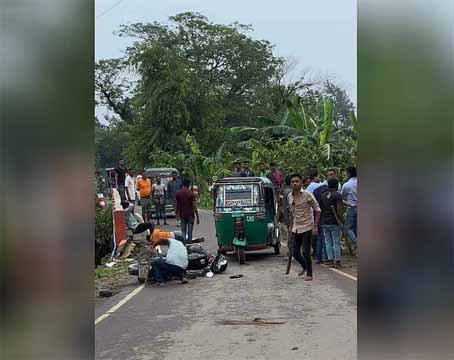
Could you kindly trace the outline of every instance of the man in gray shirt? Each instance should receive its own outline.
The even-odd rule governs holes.
[[[155,206],[155,210],[156,214],[157,224],[160,225],[160,219],[163,219],[164,225],[168,225],[166,220],[165,205],[166,187],[161,181],[160,176],[156,176],[156,183],[152,185],[152,196]]]

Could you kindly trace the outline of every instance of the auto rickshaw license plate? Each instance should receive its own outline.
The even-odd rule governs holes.
[[[250,216],[246,216],[246,221],[249,222],[253,222],[255,221],[255,217],[252,215],[248,215]]]

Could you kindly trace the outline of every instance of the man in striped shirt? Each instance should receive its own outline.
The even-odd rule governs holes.
[[[288,202],[290,206],[290,230],[293,237],[293,257],[299,262],[303,269],[299,274],[300,277],[307,271],[306,281],[311,281],[313,278],[311,252],[311,246],[312,236],[317,234],[321,210],[313,194],[307,191],[302,188],[302,176],[299,174],[293,174],[291,177],[292,192],[288,196]],[[301,246],[303,249],[303,254],[301,257]]]

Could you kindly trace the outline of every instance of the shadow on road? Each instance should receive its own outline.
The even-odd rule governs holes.
[[[260,261],[271,260],[276,258],[280,256],[274,254],[274,250],[270,249],[270,250],[255,251],[251,252],[246,252],[246,264],[255,262]],[[238,259],[236,253],[230,252],[227,255],[227,257],[229,262],[238,262]]]

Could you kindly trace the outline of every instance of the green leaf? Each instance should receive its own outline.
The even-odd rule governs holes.
[[[305,126],[304,124],[305,124],[303,116],[297,109],[293,108],[292,108],[290,113],[294,123],[297,130],[300,131],[304,130]]]
[[[331,145],[327,143],[328,144],[325,144],[321,147],[322,151],[323,154],[326,159],[326,160],[330,160],[331,156]]]
[[[256,126],[262,128],[260,127],[273,126],[278,124],[278,122],[277,121],[269,117],[261,116],[259,116],[258,115],[256,124],[258,125]]]
[[[333,122],[333,106],[332,101],[329,99],[324,101],[324,110],[323,129],[320,134],[320,145],[322,146],[326,144],[329,140],[329,138],[331,134]]]
[[[281,125],[286,125],[284,126],[288,125],[289,113],[289,109],[287,108],[281,120]]]
[[[224,142],[217,151],[217,152],[215,156],[215,160],[217,163],[221,163],[222,161],[224,151],[226,143]]]
[[[234,134],[239,134],[249,132],[253,132],[259,130],[258,128],[245,126],[239,126],[237,127],[232,127],[230,128],[230,132]]]

